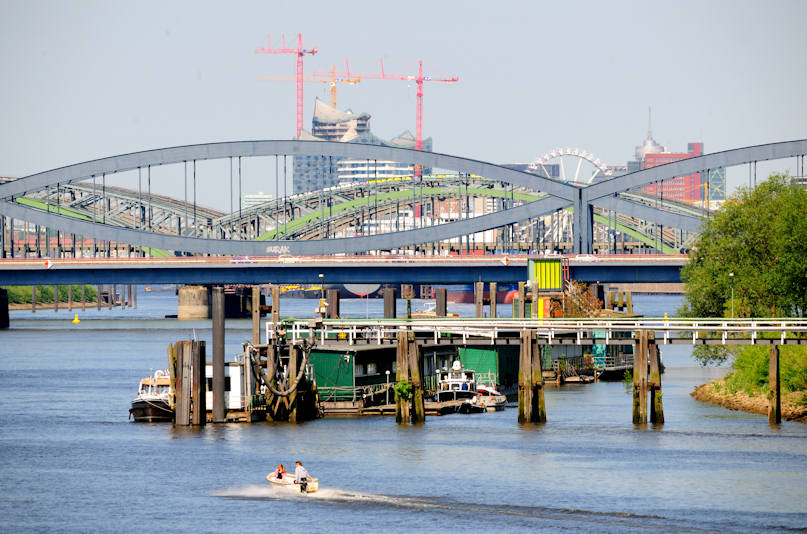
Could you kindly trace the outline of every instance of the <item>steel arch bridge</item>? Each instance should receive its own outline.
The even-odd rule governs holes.
[[[807,140],[788,141],[735,149],[692,158],[615,177],[587,186],[568,184],[542,176],[468,158],[409,149],[337,142],[280,140],[230,142],[171,147],[109,157],[46,171],[0,185],[0,215],[9,218],[99,240],[165,250],[210,254],[254,255],[275,254],[315,255],[390,250],[444,241],[505,227],[568,209],[573,210],[572,248],[575,253],[592,253],[595,221],[603,223],[596,209],[619,213],[628,218],[692,232],[698,229],[700,218],[685,206],[654,206],[652,200],[632,190],[654,182],[718,168],[792,157],[801,158],[802,169]],[[326,190],[279,199],[247,214],[223,214],[194,205],[194,232],[189,232],[187,203],[149,196],[149,209],[158,204],[167,216],[181,220],[184,207],[186,225],[174,233],[156,232],[151,217],[147,229],[143,225],[144,198],[137,198],[137,216],[128,215],[136,201],[130,191],[109,189],[122,198],[127,197],[129,205],[114,213],[106,196],[91,191],[87,181],[149,167],[218,159],[288,155],[390,161],[420,165],[426,168],[454,170],[454,174],[408,181],[413,194],[403,203],[411,209],[421,198],[447,196],[449,190],[466,188],[466,198],[472,181],[475,190],[486,189],[488,194],[474,192],[474,196],[497,198],[502,201],[488,213],[419,226],[413,215],[413,227],[367,235],[333,238],[310,230],[318,224],[324,228],[333,217],[325,212]],[[358,198],[369,198],[369,193],[387,195],[401,190],[404,180],[398,183],[356,185],[327,195],[331,202],[335,194],[348,203]],[[260,232],[260,217],[282,213],[284,218],[309,215],[319,210],[322,214],[318,223],[313,215],[307,229],[281,233],[278,214],[271,224],[275,232]],[[67,189],[79,193],[79,201],[71,205],[75,214],[49,203],[55,188],[57,203]],[[88,214],[88,205],[104,202],[103,218]],[[258,228],[249,236],[242,232],[250,217],[258,217]],[[201,233],[196,219],[199,215],[208,222]],[[395,212],[389,203],[376,216]],[[44,194],[45,201],[35,201]]]

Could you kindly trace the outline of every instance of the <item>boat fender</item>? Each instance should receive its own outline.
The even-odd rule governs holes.
[[[165,376],[165,375],[164,371],[160,370],[156,370],[154,374],[154,378],[161,378]]]

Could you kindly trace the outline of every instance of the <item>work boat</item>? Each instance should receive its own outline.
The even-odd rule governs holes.
[[[171,393],[170,378],[168,370],[157,370],[153,375],[141,380],[139,385],[138,394],[133,400],[129,412],[135,422],[166,422],[173,421],[173,411],[171,407]]]
[[[302,485],[294,482],[294,476],[290,474],[285,475],[282,479],[278,479],[275,477],[274,472],[266,476],[267,481],[271,484],[278,487],[299,493],[303,493]],[[313,493],[318,491],[318,478],[308,478],[307,480],[305,493]]]
[[[442,369],[438,371],[437,389],[436,398],[437,402],[457,402],[457,412],[464,413],[475,413],[487,411],[485,407],[480,403],[474,370],[464,368],[459,360],[455,360],[450,370]]]

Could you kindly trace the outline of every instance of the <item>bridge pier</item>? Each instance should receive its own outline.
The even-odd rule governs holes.
[[[8,329],[10,325],[9,315],[8,300],[8,291],[4,288],[0,288],[0,329]]]

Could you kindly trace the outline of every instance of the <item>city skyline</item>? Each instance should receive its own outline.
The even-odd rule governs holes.
[[[0,69],[7,81],[0,90],[4,123],[0,153],[2,175],[21,176],[93,158],[166,146],[247,139],[291,139],[294,135],[295,96],[293,84],[260,82],[258,77],[293,75],[294,57],[254,55],[269,33],[277,47],[284,32],[289,43],[301,32],[306,47],[318,47],[318,55],[305,57],[304,73],[343,66],[346,57],[355,72],[376,72],[383,57],[387,72],[415,72],[420,58],[428,75],[459,75],[459,84],[426,84],[424,102],[424,136],[436,139],[434,150],[499,163],[528,162],[560,146],[584,148],[609,164],[624,164],[647,133],[647,107],[653,108],[653,136],[671,151],[683,151],[689,142],[704,141],[709,152],[806,136],[807,103],[799,96],[807,78],[802,55],[807,39],[797,26],[807,13],[805,3],[681,2],[675,8],[631,2],[558,5],[515,2],[495,13],[485,4],[388,6],[364,9],[365,3],[340,3],[327,18],[310,14],[332,4],[314,3],[303,9],[291,3],[241,3],[226,9],[215,3],[137,4],[90,2],[71,4],[0,2],[2,50]],[[378,136],[386,139],[415,129],[415,84],[363,80],[357,85],[339,85],[339,108],[370,113]],[[315,97],[325,98],[326,84],[305,85],[304,125],[310,124]],[[747,178],[744,170],[728,172],[731,190]],[[246,183],[244,193],[275,190],[264,183]],[[789,170],[778,163],[769,170]]]

